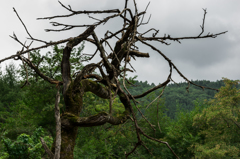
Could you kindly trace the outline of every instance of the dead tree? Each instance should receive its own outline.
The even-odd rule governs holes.
[[[63,95],[66,108],[64,114],[60,115],[58,106],[59,98],[59,93],[56,97],[55,111],[57,127],[56,128],[57,133],[52,153],[48,148],[41,139],[41,141],[46,151],[51,158],[73,158],[73,153],[78,127],[89,127],[102,125],[108,123],[114,125],[123,124],[130,118],[134,123],[138,141],[133,148],[132,151],[125,154],[126,158],[135,151],[138,146],[143,146],[148,150],[141,139],[144,137],[165,144],[171,150],[174,155],[178,158],[167,142],[162,141],[148,135],[139,127],[136,115],[133,110],[133,106],[136,107],[152,128],[154,129],[153,125],[147,120],[138,108],[135,100],[143,97],[156,90],[162,88],[162,93],[156,98],[160,98],[166,86],[172,79],[172,70],[175,69],[180,76],[190,84],[194,85],[198,87],[210,89],[193,83],[185,77],[170,59],[156,47],[149,43],[154,40],[165,45],[171,45],[166,41],[175,41],[180,43],[181,40],[188,39],[215,38],[219,35],[224,34],[228,31],[215,34],[209,34],[203,35],[206,12],[204,8],[204,16],[200,34],[196,36],[186,37],[172,37],[169,35],[161,37],[157,36],[158,32],[155,28],[151,28],[143,33],[138,32],[138,27],[147,23],[143,23],[147,8],[141,12],[138,11],[136,2],[133,0],[135,11],[127,8],[128,0],[126,0],[124,10],[117,9],[97,11],[75,11],[70,6],[66,6],[60,2],[61,6],[71,13],[67,15],[62,15],[40,18],[38,19],[50,19],[65,18],[81,14],[99,14],[106,13],[110,15],[100,20],[94,18],[98,22],[91,24],[72,25],[55,22],[50,22],[55,26],[62,27],[62,29],[46,29],[46,31],[54,31],[58,32],[65,31],[79,27],[87,28],[84,32],[77,36],[53,42],[49,42],[32,37],[15,9],[14,11],[25,28],[29,38],[32,42],[28,45],[20,41],[14,33],[11,37],[22,45],[22,49],[16,54],[1,60],[0,63],[6,60],[14,58],[22,61],[24,65],[28,65],[32,69],[44,80],[59,87],[63,87]],[[140,57],[149,58],[150,54],[139,51],[136,42],[139,42],[151,48],[153,52],[151,54],[155,52],[164,58],[169,63],[169,74],[166,81],[141,94],[134,96],[128,91],[125,84],[126,80],[126,71],[132,71],[133,67],[131,65],[129,58],[135,58]],[[29,58],[23,56],[32,51],[63,43],[67,44],[63,51],[63,55],[61,63],[62,82],[48,77],[41,72],[38,67],[33,64]],[[97,63],[89,63],[73,77],[71,73],[69,60],[72,49],[83,41],[90,42],[96,46],[97,51],[91,58],[100,54],[101,60]],[[109,112],[103,112],[87,117],[79,117],[81,111],[83,107],[83,94],[89,91],[104,99],[110,99]],[[123,22],[123,26],[120,30],[113,32],[106,30],[105,37],[100,39],[95,31],[97,27],[104,24],[118,16]],[[118,117],[112,115],[112,102],[117,95],[124,106],[126,110]],[[31,44],[34,40],[43,43],[40,47],[31,48]],[[116,39],[115,46],[111,46],[107,41]],[[112,50],[108,56],[105,52],[107,46]],[[98,70],[101,75],[93,74],[94,70]],[[148,32],[153,32],[152,36],[146,36]],[[119,78],[121,75],[124,81],[120,83]],[[26,77],[26,85],[28,82],[28,77]],[[124,89],[120,86],[123,85]]]

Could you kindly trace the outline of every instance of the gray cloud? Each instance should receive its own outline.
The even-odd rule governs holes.
[[[201,31],[200,25],[202,24],[203,12],[202,8],[207,8],[207,12],[205,27],[205,33],[216,33],[228,30],[229,32],[214,39],[184,40],[181,45],[174,41],[169,47],[158,43],[152,43],[174,62],[181,72],[190,79],[201,79],[218,80],[222,77],[227,77],[231,79],[240,79],[239,69],[240,63],[239,64],[240,57],[240,22],[239,20],[240,10],[239,11],[240,1],[236,0],[229,1],[221,0],[213,0],[209,1],[205,0],[198,1],[184,0],[179,1],[175,0],[171,1],[161,0],[152,0],[147,12],[145,22],[151,13],[151,19],[148,25],[141,26],[138,31],[143,32],[153,27],[160,30],[159,37],[169,33],[172,37],[191,36],[197,36]],[[60,6],[57,1],[53,1],[43,0],[39,1],[22,0],[20,1],[9,1],[0,6],[3,14],[0,15],[0,19],[2,23],[0,31],[1,50],[0,59],[14,54],[22,47],[7,36],[14,31],[23,42],[27,36],[23,27],[12,10],[12,7],[16,7],[17,10],[27,26],[32,36],[49,41],[52,40],[57,40],[80,34],[85,28],[81,28],[70,31],[59,33],[47,33],[43,30],[47,28],[53,28],[47,23],[50,21],[36,21],[36,18],[61,14],[66,14],[70,13]],[[132,62],[137,72],[132,75],[138,75],[138,79],[156,83],[162,82],[167,78],[169,71],[168,65],[159,54],[153,51],[148,47],[140,45],[141,52],[149,52],[151,57],[148,59],[140,58]],[[113,9],[117,8],[122,9],[124,6],[124,1],[101,0],[101,3],[96,0],[81,1],[77,0],[70,1],[62,0],[62,3],[71,5],[74,10],[94,10]],[[96,29],[98,36],[102,37],[107,30],[116,31],[122,27],[122,19],[110,20],[108,23]],[[86,16],[75,16],[68,19],[55,19],[59,22],[73,24],[90,24],[96,22]],[[142,0],[137,0],[139,11],[144,11],[148,1]],[[86,48],[83,52],[92,53],[96,49],[90,44],[86,44]],[[173,76],[174,80],[179,82],[183,80],[175,71]],[[93,16],[100,19],[107,15],[98,15],[94,14]],[[41,45],[36,41],[33,46]],[[129,7],[134,9],[131,1]],[[93,61],[97,61],[100,59],[96,57]],[[115,40],[109,43],[114,44]]]

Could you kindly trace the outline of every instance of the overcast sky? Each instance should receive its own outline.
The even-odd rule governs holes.
[[[202,8],[207,8],[207,12],[205,24],[205,31],[204,35],[208,33],[216,33],[227,31],[229,32],[216,38],[192,40],[185,40],[180,44],[172,41],[170,47],[159,43],[151,43],[172,60],[179,69],[188,79],[199,80],[209,80],[214,81],[219,80],[224,77],[235,80],[240,78],[240,18],[240,0],[159,0],[151,0],[147,12],[145,21],[151,15],[150,23],[139,28],[140,33],[152,28],[160,29],[158,36],[162,36],[168,33],[171,37],[192,36],[197,36],[201,31],[200,25],[202,24],[203,12]],[[0,35],[1,48],[0,59],[7,57],[21,50],[21,46],[15,41],[8,36],[14,32],[20,40],[24,42],[28,36],[12,8],[14,7],[17,11],[26,25],[31,35],[35,38],[50,41],[59,40],[79,35],[85,30],[79,28],[69,31],[59,33],[45,32],[43,29],[52,28],[48,20],[36,20],[36,18],[57,15],[67,14],[70,13],[60,6],[57,0],[9,0],[4,2],[0,7],[1,12],[0,16],[1,24]],[[169,71],[168,63],[157,53],[146,47],[140,45],[140,51],[150,53],[150,59],[143,58],[139,58],[132,63],[137,72],[133,75],[137,74],[139,80],[153,82],[157,84],[165,81],[168,75]],[[72,9],[77,10],[88,10],[123,9],[125,0],[62,0],[61,2],[66,5],[71,5]],[[107,30],[116,31],[122,27],[122,19],[110,20],[107,24],[96,29],[99,40]],[[53,20],[59,22],[73,24],[92,24],[94,21],[83,15],[79,15],[68,19],[59,19]],[[140,12],[144,10],[149,1],[143,0],[136,0]],[[92,44],[87,44],[84,53],[93,53],[95,49]],[[173,80],[179,82],[184,80],[174,71]],[[103,15],[92,15],[97,18],[103,18]],[[43,44],[34,42],[33,46],[39,46]],[[133,8],[131,0],[128,7]],[[1,63],[2,67],[10,61]],[[98,56],[92,62],[99,61]],[[117,41],[111,41],[112,45]],[[46,48],[42,53],[47,52]]]

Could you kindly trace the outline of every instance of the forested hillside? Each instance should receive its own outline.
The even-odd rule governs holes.
[[[202,101],[205,99],[209,100],[210,99],[214,98],[215,93],[217,93],[217,91],[208,89],[204,89],[204,90],[198,87],[192,86],[191,85],[187,92],[187,89],[188,85],[185,81],[180,83],[173,83],[168,85],[165,89],[162,97],[160,97],[164,99],[166,108],[167,109],[165,113],[171,118],[174,118],[176,113],[177,109],[182,109],[188,111],[190,111],[194,109],[194,101],[197,100]],[[136,80],[132,80],[134,81],[134,86],[129,86],[129,91],[134,95],[140,94],[145,91],[155,86],[154,83],[150,84],[146,81],[144,82]],[[214,81],[201,80],[197,80],[195,81],[191,81],[196,84],[207,87],[218,89],[222,86],[224,86],[224,82],[222,80]],[[150,101],[154,99],[161,94],[161,90],[153,92],[150,96],[144,98],[140,101],[142,106],[149,104]]]

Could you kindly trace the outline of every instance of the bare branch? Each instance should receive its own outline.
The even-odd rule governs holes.
[[[153,100],[145,109],[146,109],[154,102],[158,99],[160,99],[160,98],[163,94],[164,90],[166,86],[166,84],[163,88],[163,89],[160,95]]]
[[[204,29],[205,17],[207,13],[207,10],[206,12],[207,9],[202,9],[204,10],[204,14],[202,26],[201,24],[200,26],[202,30],[202,32],[197,36],[200,37],[204,31]]]
[[[133,151],[131,151],[128,153],[125,152],[125,155],[126,159],[128,158],[128,156],[136,150],[139,145],[140,147],[141,143],[139,142],[137,142],[132,150]]]
[[[45,41],[33,38],[29,32],[26,26],[20,17],[14,7],[13,9],[14,11],[21,22],[25,29],[30,38],[27,38],[35,41],[37,41],[42,42],[46,44],[48,43]],[[13,37],[12,36],[12,38],[13,38]]]
[[[210,38],[215,38],[219,35],[227,33],[229,31],[225,31],[220,33],[214,34],[208,34],[204,36],[198,36],[200,37],[195,36],[191,37],[182,37],[174,38],[170,37],[170,35],[162,37],[141,37],[141,39],[145,41],[146,40],[150,40],[148,41],[155,40],[168,40],[177,41],[187,39],[195,39]]]
[[[90,77],[88,78],[90,78],[94,76],[94,75],[91,75],[92,69],[98,68],[102,76],[101,78],[100,76],[96,77],[98,76],[93,77],[97,79],[99,80],[103,80],[103,78],[102,77],[106,77],[106,76],[99,64],[97,64],[91,63],[93,64],[89,64],[84,67],[79,73],[78,71],[78,74],[75,79],[74,82],[75,83],[77,83],[81,81],[82,79]]]
[[[138,25],[141,26],[139,25],[144,25],[148,24],[151,18],[151,13],[150,15],[147,22],[146,23],[142,23]]]
[[[10,56],[5,58],[1,60],[0,59],[0,63],[7,60],[14,58],[20,55],[22,55],[29,52],[37,50],[44,48],[48,48],[47,47],[63,43],[67,42],[73,38],[69,38],[67,39],[66,39],[54,42],[49,42],[48,44],[33,48],[20,52],[19,54]]]
[[[63,118],[62,119],[62,125],[67,126],[74,126],[89,127],[102,125],[106,123],[111,123],[109,124],[116,125],[123,124],[128,118],[128,116],[125,111],[123,114],[124,116],[119,117],[115,117],[105,112],[101,112],[97,114],[87,117],[78,117],[73,114],[69,113],[65,113]],[[74,117],[77,119],[75,121],[71,121],[67,118],[71,118]]]
[[[112,67],[107,58],[105,54],[105,51],[103,47],[99,41],[95,33],[92,34],[92,35],[96,43],[97,47],[101,54],[101,56],[104,62],[104,64],[108,72],[112,69]]]
[[[121,12],[117,9],[112,9],[114,10],[110,10],[96,11],[89,11],[83,10],[85,11],[74,11],[74,13],[67,15],[62,15],[47,17],[41,18],[37,18],[37,20],[49,19],[50,20],[56,18],[60,18],[69,17],[79,14],[89,14],[93,13],[93,14],[108,13],[119,13]]]
[[[113,14],[115,15],[109,16],[107,17],[102,20],[98,20],[100,21],[92,25],[90,25],[95,27],[103,23],[104,24],[110,19],[114,18],[118,16],[119,16],[123,18],[127,20],[125,21],[132,22],[126,18],[123,17],[122,14],[125,10],[128,10],[126,9],[124,10],[118,14]],[[68,26],[67,28],[59,29],[60,30],[48,29],[44,29],[47,31],[57,31],[58,32],[73,29],[71,28],[75,28],[72,26]]]
[[[153,156],[152,152],[147,148],[143,141],[142,141],[141,145]]]
[[[156,32],[154,34],[153,32],[153,37],[155,37],[159,31],[159,30],[154,29],[156,28],[152,28],[150,29],[145,32],[139,35],[141,36],[141,37],[145,34],[153,30]]]
[[[157,120],[158,126],[160,133],[162,133],[161,128],[159,122],[159,103],[161,95],[163,92],[163,90],[158,99],[157,108]]]
[[[101,79],[102,81],[102,77],[98,76],[100,75],[92,74],[87,74],[89,75],[85,75],[83,79],[92,78],[94,78],[100,81]]]
[[[143,53],[136,50],[131,50],[129,53],[129,55],[133,55],[139,57],[148,57],[146,58],[150,57],[148,53]]]
[[[154,131],[156,131],[155,127],[154,129],[155,125],[151,124],[143,114],[136,104],[135,105],[137,109],[140,113],[141,115],[150,126]]]
[[[142,40],[142,38],[136,37],[136,38],[144,44],[148,46],[159,53],[165,60],[171,63],[171,60],[166,56],[159,50],[153,46],[149,44]]]
[[[97,48],[95,52],[93,55],[90,55],[91,57],[85,60],[83,60],[80,62],[87,61],[93,60],[91,59],[97,54],[98,50]]]
[[[51,78],[43,74],[32,62],[24,57],[21,57],[21,58],[24,62],[28,64],[28,66],[32,68],[41,78],[47,81],[52,84],[62,85],[63,83],[62,82]]]
[[[236,120],[230,119],[238,128],[240,128],[240,124],[235,121]]]
[[[21,19],[14,7],[13,8],[13,9],[19,19],[24,27],[28,35],[33,39],[33,38],[30,33],[29,33],[27,28]]]
[[[126,19],[126,11],[124,14],[124,21],[123,28],[125,28],[127,24]],[[127,7],[128,0],[125,0],[125,5],[124,9],[128,8]],[[124,35],[124,31],[122,29],[122,37]]]
[[[27,46],[24,46],[26,45],[22,43],[17,37],[15,33],[13,33],[13,36],[9,35],[9,36],[18,42],[25,48],[27,48]],[[21,52],[24,50],[20,51]]]
[[[56,128],[56,137],[55,150],[54,159],[60,159],[61,145],[61,126],[60,111],[59,107],[60,97],[59,90],[59,86],[57,86],[57,91],[55,103],[55,112]]]
[[[109,31],[108,30],[105,34],[105,38],[101,40],[101,44],[102,43],[111,38],[114,36],[118,39],[119,39],[116,35],[120,33],[125,30],[127,29],[125,28],[122,29],[114,33],[112,33]],[[109,36],[107,36],[108,33],[112,34]]]
[[[142,24],[144,23],[142,23],[144,18],[145,14],[144,14],[140,23],[139,26]],[[145,10],[146,13],[148,7],[150,3],[151,2],[149,2],[146,7]],[[151,18],[151,15],[150,16]],[[149,17],[149,19],[150,19],[150,18]],[[148,19],[148,21],[149,21],[149,20]],[[148,23],[148,22],[147,21],[147,23]]]
[[[74,25],[64,24],[56,22],[49,22],[54,26],[61,26],[65,27],[62,29],[56,30],[58,29],[46,29],[44,30],[48,32],[53,31],[65,31],[78,27],[89,27],[93,25]]]
[[[63,7],[69,11],[74,13],[77,12],[72,10],[70,5],[69,4],[69,8],[64,5],[64,4],[59,1],[58,1],[62,7]]]
[[[135,15],[139,14],[138,13],[137,4],[135,0],[133,0],[135,9]]]
[[[135,99],[140,98],[141,98],[154,91],[162,87],[163,87],[169,83],[170,81],[168,78],[165,82],[156,86],[151,89],[149,89],[149,90],[145,92],[140,95],[138,95],[134,96]]]
[[[50,159],[54,158],[54,155],[47,146],[43,138],[41,137],[40,136],[40,141],[41,141],[43,148],[44,146],[45,151],[48,155],[50,158]]]
[[[149,139],[154,140],[152,141],[157,141],[157,142],[165,144],[171,151],[177,159],[179,159],[179,158],[172,149],[167,142],[162,141],[151,137],[146,134],[140,129],[139,130],[143,135]]]
[[[205,88],[215,90],[219,91],[217,90],[219,89],[216,89],[208,87],[201,86],[194,83],[187,79],[178,69],[171,61],[171,60],[164,55],[161,51],[157,49],[153,46],[145,42],[138,38],[136,38],[140,40],[138,41],[140,41],[144,44],[150,47],[157,52],[162,56],[164,57],[164,59],[168,61],[178,73],[180,76],[188,82],[194,85],[203,89]],[[168,79],[169,81],[171,80],[169,79]]]
[[[120,66],[121,64],[121,62],[117,56],[117,55],[110,45],[107,41],[105,41],[111,50],[112,52],[108,57],[108,58],[112,58],[112,59],[116,58]],[[113,58],[113,56],[114,56],[114,57]]]

